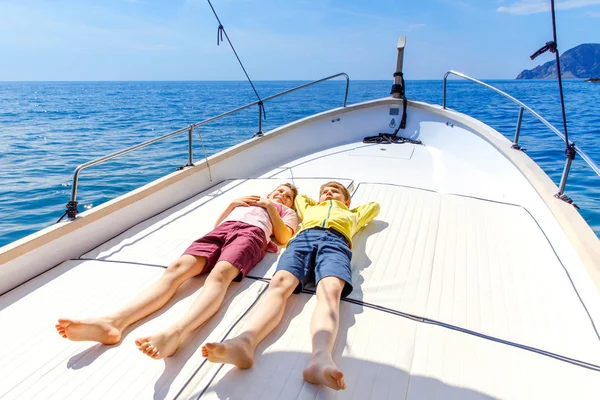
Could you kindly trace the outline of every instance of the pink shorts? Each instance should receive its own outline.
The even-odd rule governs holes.
[[[213,230],[195,241],[183,253],[207,258],[207,264],[203,272],[210,272],[214,267],[218,261],[226,261],[234,265],[241,272],[234,281],[239,281],[264,257],[267,246],[267,242],[264,231],[260,228],[243,222],[235,221],[228,221],[219,225]]]

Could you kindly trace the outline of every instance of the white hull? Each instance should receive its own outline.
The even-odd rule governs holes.
[[[0,323],[4,328],[1,341],[11,344],[0,358],[0,397],[5,398],[331,398],[463,398],[467,397],[518,398],[595,398],[600,388],[600,339],[595,327],[600,327],[600,242],[573,207],[553,197],[557,186],[523,153],[510,148],[511,142],[480,122],[440,107],[410,102],[407,128],[398,134],[420,140],[425,144],[362,144],[362,137],[390,131],[390,108],[401,108],[401,101],[388,98],[329,111],[285,126],[216,155],[193,167],[173,174],[87,212],[73,222],[63,223],[0,249]],[[251,278],[230,287],[225,306],[184,348],[166,362],[153,360],[140,353],[132,341],[167,325],[184,313],[204,278],[194,278],[159,315],[149,317],[129,330],[121,344],[113,347],[71,342],[58,337],[53,326],[59,316],[82,317],[102,314],[124,303],[163,272],[162,268],[180,255],[190,242],[211,229],[217,214],[231,199],[252,192],[263,194],[280,181],[292,181],[304,192],[316,198],[320,184],[332,179],[342,181],[353,193],[353,205],[378,200],[382,214],[355,238],[353,264],[355,291],[342,306],[341,328],[334,356],[347,377],[348,389],[339,393],[304,383],[300,374],[310,355],[309,319],[316,300],[309,294],[292,296],[281,327],[261,345],[253,370],[244,371],[203,362],[199,345],[208,340],[221,340],[235,333],[272,275],[279,255],[268,255],[251,273]]]

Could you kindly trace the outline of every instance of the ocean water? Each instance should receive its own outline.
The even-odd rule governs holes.
[[[91,160],[159,136],[254,101],[253,93],[247,82],[0,82],[0,247],[55,223],[64,212],[71,193],[73,172],[77,166]],[[183,134],[86,170],[80,174],[77,199],[80,211],[91,208],[173,171],[187,162],[187,135]],[[598,163],[600,159],[600,85],[576,81],[565,81],[564,85],[569,136]],[[518,116],[518,107],[493,92],[467,81],[448,81],[448,106],[482,120],[512,140]],[[267,120],[262,123],[264,131],[312,114],[342,105],[345,80],[325,82],[266,103]],[[523,121],[520,144],[557,184],[564,165],[564,143],[541,123],[526,113]],[[553,81],[505,81],[488,82],[524,102],[562,131],[562,123],[557,83]],[[258,113],[255,107],[202,127],[201,132],[208,155],[250,138],[257,131]],[[574,162],[566,192],[581,208],[580,213],[600,236],[600,178],[578,157]],[[348,104],[389,96],[391,81],[351,81]],[[441,81],[406,81],[407,98],[441,105],[443,85]],[[305,83],[296,81],[254,82],[261,96],[265,97]],[[203,153],[196,133],[194,144],[194,160],[201,160]]]

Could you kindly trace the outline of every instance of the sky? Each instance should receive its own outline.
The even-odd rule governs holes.
[[[347,72],[352,80],[390,80],[394,71],[398,38],[406,35],[404,66],[405,79],[441,79],[446,71],[453,69],[481,79],[513,79],[524,69],[531,69],[554,58],[549,52],[532,62],[528,56],[553,38],[548,0],[211,0],[237,52],[253,80],[312,80],[342,72]],[[0,81],[227,80],[244,80],[244,75],[227,43],[217,46],[217,22],[206,0],[0,0]],[[558,45],[561,53],[582,43],[600,43],[600,0],[556,0]]]

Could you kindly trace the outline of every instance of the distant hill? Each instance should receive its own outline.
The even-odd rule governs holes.
[[[600,78],[600,44],[592,43],[588,44],[582,44],[562,53],[560,57],[562,78],[569,79],[573,79]],[[516,79],[551,79],[557,77],[556,64],[555,59],[530,70],[524,70],[518,75]]]

